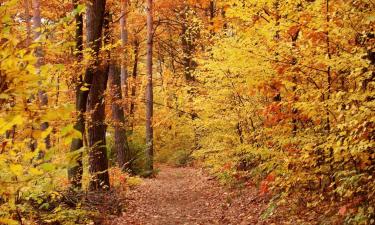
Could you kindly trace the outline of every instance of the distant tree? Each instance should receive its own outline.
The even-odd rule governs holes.
[[[84,114],[86,111],[87,107],[86,107],[88,95],[89,92],[83,89],[85,88],[92,78],[80,75],[77,82],[76,89],[76,110],[78,114],[74,127],[77,130],[82,134],[82,138],[77,138],[73,139],[71,144],[70,151],[73,152],[78,150],[83,147],[83,138],[85,134],[85,121]],[[82,154],[80,153],[75,156],[74,165],[69,169],[68,173],[70,182],[73,188],[81,188],[82,185],[81,182],[83,170],[82,159]],[[76,30],[75,31],[75,42],[76,44],[75,49],[75,53],[76,59],[79,63],[82,59],[83,55],[82,51],[83,49],[83,16],[80,12],[75,15]],[[73,0],[74,9],[77,9],[78,5],[78,0]]]
[[[42,24],[41,20],[40,7],[40,0],[33,0],[32,2],[33,14],[32,20],[33,24],[34,36],[34,42],[36,42],[40,41],[41,35]],[[43,61],[43,51],[42,49],[39,45],[36,49],[35,53],[37,60],[35,67],[37,71],[38,75],[40,72]],[[40,103],[40,107],[46,107],[48,104],[48,98],[46,92],[43,90],[38,90],[38,96]],[[47,149],[51,147],[50,138],[49,134],[44,140]],[[41,125],[41,129],[42,131],[46,130],[49,126],[48,122],[43,122]]]
[[[152,59],[153,55],[153,0],[147,0],[147,60],[146,64],[147,70],[147,76],[146,99],[146,172],[151,174],[153,170],[153,80],[152,82],[153,76],[153,63]]]

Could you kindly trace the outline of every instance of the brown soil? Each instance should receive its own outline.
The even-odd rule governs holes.
[[[252,188],[246,188],[239,190],[229,190],[220,185],[216,181],[205,174],[202,170],[190,167],[178,168],[160,166],[160,172],[155,178],[149,179],[145,179],[143,183],[127,193],[125,213],[120,217],[109,222],[110,224],[155,225],[175,225],[182,224],[186,225],[227,224],[264,224],[258,220],[259,216],[264,209],[265,205],[257,196],[257,191]]]

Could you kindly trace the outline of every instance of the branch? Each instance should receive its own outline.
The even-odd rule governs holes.
[[[155,105],[162,106],[167,108],[172,109],[181,113],[183,113],[189,115],[193,118],[195,118],[202,119],[195,113],[187,112],[183,110],[177,109],[179,108],[173,108],[175,107],[165,105],[161,103],[155,102],[153,101],[152,103]],[[149,102],[144,99],[142,99],[142,102],[147,103]]]
[[[326,72],[328,71],[324,70],[310,66],[302,64],[296,64],[293,62],[283,61],[276,59],[270,58],[266,56],[255,53],[253,51],[249,50],[248,52],[259,57],[266,59],[266,61],[270,61],[278,63],[286,64],[295,66],[299,66],[307,68],[321,72],[328,73]]]

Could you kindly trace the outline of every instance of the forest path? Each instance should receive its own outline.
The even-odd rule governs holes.
[[[154,179],[144,179],[143,183],[127,193],[126,209],[122,217],[112,221],[111,224],[154,225],[173,225],[182,224],[186,225],[207,224],[259,224],[257,219],[261,210],[261,204],[254,201],[256,194],[255,190],[235,190],[231,191],[224,188],[220,185],[214,179],[210,179],[202,170],[190,167],[177,168],[165,166],[159,166],[160,172]]]

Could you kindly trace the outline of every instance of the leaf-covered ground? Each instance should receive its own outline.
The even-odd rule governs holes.
[[[257,197],[257,191],[253,189],[241,189],[230,190],[222,186],[199,169],[189,167],[185,168],[177,168],[162,166],[158,175],[152,179],[145,179],[142,184],[131,190],[127,194],[126,209],[122,216],[109,222],[109,224],[150,224],[154,225],[199,224],[262,224],[265,223],[257,220],[265,207],[265,203]]]

